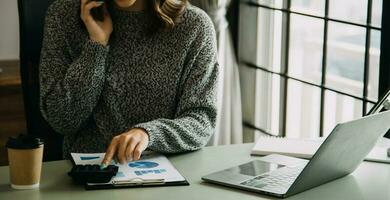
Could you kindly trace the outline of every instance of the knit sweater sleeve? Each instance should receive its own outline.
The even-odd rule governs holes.
[[[179,101],[176,113],[176,117],[172,119],[163,118],[135,125],[134,128],[141,128],[147,131],[149,138],[149,148],[156,151],[167,153],[171,153],[196,150],[206,145],[214,131],[216,123],[216,91],[218,75],[218,65],[216,59],[216,37],[214,28],[210,19],[205,13],[201,13],[202,23],[198,32],[196,38],[193,42],[188,54],[185,65],[181,86],[181,92],[179,95]]]
[[[40,78],[40,106],[42,115],[55,131],[62,134],[72,134],[76,133],[91,115],[93,110],[97,103],[103,87],[105,76],[105,61],[108,51],[108,47],[99,44],[91,41],[86,38],[80,54],[75,58],[70,55],[71,48],[68,41],[69,33],[69,16],[67,16],[67,5],[62,5],[64,1],[57,1],[49,7],[45,21],[44,36],[41,54],[39,78]]]

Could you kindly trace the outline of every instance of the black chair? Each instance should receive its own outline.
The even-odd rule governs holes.
[[[47,9],[54,0],[18,0],[19,21],[20,31],[20,70],[23,94],[27,129],[27,133],[41,138],[45,140],[44,160],[55,160],[62,159],[62,136],[54,132],[53,130],[43,118],[40,111],[39,102],[39,67],[40,53],[42,44],[44,21]]]

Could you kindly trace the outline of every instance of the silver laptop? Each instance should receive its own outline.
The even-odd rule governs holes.
[[[257,160],[207,175],[201,178],[205,181],[246,190],[255,192],[284,198],[304,191],[344,176],[349,174],[355,170],[374,146],[379,138],[381,138],[390,128],[390,110],[376,114],[367,116],[350,122],[342,123],[337,125],[319,148],[310,161],[300,159],[293,164],[279,164],[283,161],[277,162],[268,162]]]

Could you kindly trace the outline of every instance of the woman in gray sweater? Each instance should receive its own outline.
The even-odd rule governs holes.
[[[113,0],[102,3],[86,0],[57,0],[50,6],[46,18],[40,68],[40,101],[42,114],[54,130],[64,135],[63,153],[66,159],[70,152],[107,152],[103,165],[108,163],[116,156],[121,163],[139,159],[141,154],[146,148],[163,153],[171,153],[195,150],[205,146],[214,130],[216,118],[216,90],[218,71],[216,60],[216,45],[214,28],[210,19],[203,11],[190,5],[184,0]],[[91,14],[91,9],[104,6],[103,21],[96,20]]]

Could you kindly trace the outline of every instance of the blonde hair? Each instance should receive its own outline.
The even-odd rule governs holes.
[[[154,24],[152,28],[152,31],[167,30],[172,29],[177,23],[179,18],[183,13],[188,3],[188,0],[147,0],[149,3],[149,9],[153,18],[154,18]]]

